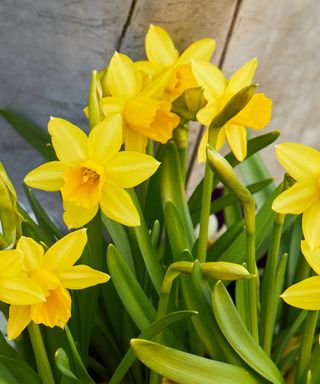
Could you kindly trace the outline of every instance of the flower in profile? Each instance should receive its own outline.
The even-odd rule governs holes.
[[[45,301],[38,303],[28,303],[26,302],[12,303],[9,310],[8,329],[8,339],[14,339],[20,335],[20,334],[31,321],[51,327],[57,326],[63,328],[71,317],[71,299],[68,289],[77,290],[107,282],[110,278],[107,274],[93,269],[85,265],[74,265],[80,257],[87,242],[86,229],[80,229],[69,234],[58,241],[45,252],[42,246],[29,237],[21,237],[17,244],[17,250],[23,259],[23,268],[26,275],[36,284],[40,287],[45,297]]]
[[[169,70],[170,76],[166,85],[164,96],[165,99],[172,101],[178,97],[187,89],[193,88],[198,86],[197,82],[192,72],[191,65],[191,60],[196,60],[206,62],[210,61],[216,46],[215,40],[210,38],[201,39],[190,45],[180,56],[169,34],[160,26],[150,25],[149,29],[146,35],[145,44],[146,55],[149,61],[141,61],[136,63],[137,68],[151,77],[152,79]]]
[[[173,129],[179,124],[180,118],[175,114],[171,112],[171,102],[158,99],[162,95],[168,79],[169,73],[165,73],[148,86],[144,87],[142,75],[128,56],[116,52],[111,59],[106,76],[106,82],[109,96],[103,97],[102,106],[105,116],[109,116],[116,113],[120,113],[123,119],[123,127],[124,131],[123,138],[126,150],[145,152],[148,138],[161,143],[166,143],[172,136]]]
[[[62,196],[64,208],[64,221],[69,228],[78,228],[89,222],[96,214],[100,206],[103,213],[108,217],[127,226],[140,226],[140,218],[138,212],[125,188],[132,188],[149,178],[157,169],[160,163],[148,155],[135,152],[125,151],[119,152],[122,144],[122,118],[117,114],[104,120],[92,129],[88,136],[79,128],[67,121],[59,118],[51,118],[48,124],[48,129],[52,139],[52,143],[59,161],[48,162],[29,172],[25,178],[25,183],[29,186],[47,191],[60,191]]]
[[[310,310],[320,310],[320,248],[311,249],[308,243],[305,240],[301,242],[301,249],[304,256],[306,260],[311,267],[317,275],[303,280],[293,285],[286,290],[281,296],[284,301],[290,305],[296,307],[303,309]]]
[[[19,250],[2,250],[0,253],[0,263],[1,267],[0,272],[0,301],[1,301],[7,304],[21,305],[28,304],[35,304],[40,303],[46,299],[41,288],[24,273],[23,260],[23,253]]]
[[[195,61],[192,62],[192,67],[193,73],[198,83],[204,90],[204,96],[208,102],[206,106],[199,111],[197,115],[197,120],[204,125],[209,126],[212,121],[223,109],[230,100],[235,95],[244,88],[251,85],[256,71],[257,63],[257,59],[255,58],[245,64],[237,71],[233,75],[229,80],[226,79],[221,70],[212,64]],[[232,151],[237,159],[241,161],[246,157],[247,151],[247,127],[257,130],[263,129],[270,122],[272,107],[272,100],[268,98],[262,93],[256,93],[251,99],[245,107],[226,124],[222,127],[219,133],[216,146],[218,150],[222,147],[226,138]],[[198,160],[202,162],[206,161],[206,155],[205,151],[208,140],[208,129],[203,136],[199,147],[198,156]]]
[[[279,162],[296,182],[293,186],[279,195],[274,201],[272,207],[274,211],[285,214],[303,214],[302,221],[302,226],[304,237],[312,250],[320,246],[320,152],[307,146],[301,144],[288,142],[276,145],[276,155]]]

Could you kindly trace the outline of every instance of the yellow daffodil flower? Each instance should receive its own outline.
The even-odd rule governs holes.
[[[107,274],[93,269],[85,265],[73,265],[80,257],[87,242],[86,229],[81,229],[67,235],[58,241],[45,252],[42,246],[29,237],[21,237],[17,244],[17,251],[23,258],[24,271],[42,290],[45,297],[45,301],[40,303],[33,303],[21,302],[12,304],[9,309],[8,330],[8,339],[16,339],[20,334],[31,321],[51,327],[57,326],[63,328],[71,317],[71,298],[67,289],[77,290],[107,282],[110,278]]]
[[[193,88],[198,86],[197,82],[191,70],[191,61],[196,60],[206,62],[210,61],[216,46],[215,40],[210,38],[202,39],[191,44],[180,56],[169,34],[162,28],[151,24],[146,35],[145,43],[146,55],[149,61],[139,61],[134,65],[145,74],[149,75],[150,78],[154,78],[169,70],[170,74],[165,90],[164,97],[166,99],[172,101],[181,95],[186,89]]]
[[[52,161],[44,164],[29,173],[25,178],[25,183],[29,186],[47,191],[61,191],[64,207],[64,221],[69,228],[78,228],[89,222],[96,214],[100,206],[106,216],[118,222],[128,226],[140,226],[140,217],[128,193],[125,189],[134,187],[150,177],[157,169],[160,163],[149,155],[126,151],[119,152],[122,144],[122,121],[120,115],[115,115],[104,120],[92,129],[88,136],[79,128],[67,121],[59,118],[51,118],[48,124],[48,130],[52,138],[52,143],[59,161]]]
[[[45,300],[45,296],[39,286],[35,282],[28,278],[26,274],[23,271],[23,253],[19,250],[4,250],[0,252],[0,263],[1,267],[0,272],[0,301],[9,304],[19,305],[40,303]]]
[[[195,61],[192,62],[192,67],[193,73],[198,83],[204,90],[204,96],[208,102],[206,106],[197,113],[197,120],[204,125],[209,126],[212,121],[217,114],[222,111],[224,107],[231,98],[242,89],[252,84],[257,65],[257,59],[255,58],[243,65],[228,81],[224,76],[221,70],[212,64]],[[244,108],[226,124],[222,128],[218,136],[217,145],[218,151],[223,145],[226,138],[231,149],[237,159],[241,161],[246,157],[247,151],[247,136],[246,127],[252,128],[258,130],[262,129],[270,122],[272,107],[272,101],[262,93],[256,93]],[[205,151],[208,140],[208,129],[203,136],[199,147],[198,156],[199,163],[206,161],[206,155]]]
[[[171,112],[171,103],[167,101],[159,100],[159,96],[163,94],[169,74],[166,73],[144,89],[142,73],[135,66],[131,59],[127,56],[116,52],[112,58],[106,76],[106,80],[109,96],[103,97],[102,106],[105,116],[109,116],[116,113],[120,113],[123,119],[123,124],[124,134],[123,139],[126,150],[145,152],[148,138],[161,143],[166,143],[172,136],[173,129],[178,125],[180,120],[178,116]]]
[[[285,214],[303,214],[302,223],[303,234],[311,249],[314,249],[320,245],[320,154],[317,150],[298,143],[283,143],[276,146],[276,155],[279,162],[296,181],[294,185],[282,193],[274,200],[272,208],[277,212]]]
[[[308,243],[305,240],[301,242],[301,249],[304,256],[306,260],[313,270],[316,272],[317,276],[313,276],[297,283],[288,288],[281,296],[288,304],[302,309],[311,310],[320,310],[320,248],[311,249]]]

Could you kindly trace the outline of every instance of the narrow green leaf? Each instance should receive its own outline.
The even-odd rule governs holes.
[[[19,115],[11,111],[3,109],[0,109],[0,115],[14,128],[16,132],[20,135],[30,144],[47,160],[52,160],[51,154],[47,148],[47,144],[50,143],[50,136],[40,127]]]
[[[6,356],[4,356],[0,355],[0,364],[6,367],[11,373],[17,381],[19,383],[24,383],[41,384],[41,382],[40,378],[36,372],[26,363],[22,361],[13,359]],[[16,381],[8,381],[7,383],[13,384]]]
[[[1,384],[21,384],[10,371],[1,361],[0,363],[0,380]]]
[[[215,284],[212,296],[212,305],[215,316],[220,328],[230,344],[243,360],[258,373],[274,384],[281,384],[285,382],[280,372],[272,360],[268,357],[260,346],[255,341],[242,321],[237,311],[229,294],[221,281],[220,281]]]
[[[157,372],[163,376],[182,384],[193,384],[197,383],[206,384],[257,384],[258,382],[243,368],[193,355],[170,348],[150,341],[138,339],[131,339],[131,345],[137,357],[146,365],[151,369]]]
[[[175,322],[195,315],[198,313],[195,311],[177,311],[169,314],[149,325],[143,332],[141,332],[138,338],[148,340],[152,338]],[[109,384],[119,384],[130,368],[134,362],[136,358],[131,347],[130,347],[126,354],[123,358],[109,382]]]
[[[56,351],[55,356],[55,362],[57,367],[64,377],[63,379],[63,383],[66,384],[72,384],[81,383],[71,370],[70,367],[69,359],[64,349],[60,348]]]
[[[158,244],[161,228],[160,229],[160,224],[159,220],[155,220],[154,224],[153,225],[152,229],[150,233],[151,242],[152,242],[154,248],[156,248]]]

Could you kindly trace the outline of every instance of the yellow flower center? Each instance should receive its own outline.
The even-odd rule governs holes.
[[[91,161],[87,161],[81,165],[77,165],[71,168],[65,173],[64,178],[65,182],[61,190],[62,195],[64,200],[76,203],[76,204],[85,208],[92,208],[98,204],[100,200],[101,192],[104,182],[104,171],[102,166]]]

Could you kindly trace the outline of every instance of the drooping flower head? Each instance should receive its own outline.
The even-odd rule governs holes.
[[[59,161],[51,161],[40,166],[29,173],[25,178],[25,183],[29,186],[47,191],[60,191],[62,196],[64,208],[64,221],[69,228],[78,228],[89,222],[96,214],[100,206],[106,216],[118,222],[128,226],[136,226],[140,224],[140,217],[128,193],[125,189],[134,187],[150,177],[157,169],[160,163],[148,155],[135,152],[125,151],[119,152],[122,144],[122,118],[117,114],[104,120],[92,129],[88,136],[79,128],[67,121],[59,118],[51,118],[48,125],[48,129],[52,139],[52,143]]]
[[[233,96],[246,87],[252,84],[257,65],[257,59],[252,59],[235,72],[231,78],[227,80],[221,70],[212,64],[195,61],[192,62],[192,67],[193,73],[198,83],[204,90],[204,96],[208,102],[206,106],[198,112],[197,117],[198,121],[204,125],[209,126],[212,121],[223,109]],[[263,129],[269,122],[271,117],[272,101],[262,93],[257,93],[251,99],[248,104],[221,129],[218,136],[217,145],[218,150],[222,147],[226,138],[232,151],[237,159],[241,161],[246,157],[247,149],[247,135],[246,128],[252,128],[256,130]],[[208,129],[203,136],[199,147],[198,158],[199,162],[204,162],[206,159],[205,149],[208,141]]]
[[[190,45],[180,56],[169,34],[160,26],[150,25],[149,29],[146,35],[145,44],[146,55],[149,61],[141,61],[136,63],[137,68],[154,78],[169,70],[170,75],[165,88],[163,97],[168,100],[173,101],[183,93],[187,89],[197,87],[198,84],[192,72],[191,65],[191,60],[197,60],[203,62],[209,62],[215,49],[216,44],[214,39],[208,38],[199,40]]]
[[[17,251],[23,260],[23,271],[33,284],[41,288],[42,295],[45,297],[45,301],[39,302],[28,302],[27,300],[15,302],[11,301],[11,305],[9,310],[8,329],[8,338],[13,339],[19,336],[20,334],[31,321],[51,327],[59,326],[63,328],[71,317],[71,299],[68,289],[81,289],[107,282],[110,278],[107,274],[93,269],[85,265],[74,265],[80,257],[87,242],[86,229],[81,229],[67,235],[53,245],[45,253],[42,246],[29,237],[21,237],[17,244]]]
[[[320,246],[320,152],[314,149],[301,144],[288,142],[280,144],[276,146],[276,155],[279,162],[296,182],[292,187],[282,193],[274,200],[272,208],[277,212],[285,214],[303,214],[302,221],[302,226],[304,237],[312,250]]]
[[[124,134],[123,139],[126,150],[145,152],[148,138],[161,143],[166,143],[172,136],[173,129],[178,125],[180,120],[178,116],[171,112],[171,102],[158,99],[163,93],[170,74],[166,73],[157,79],[148,86],[144,87],[142,75],[128,56],[116,52],[112,58],[109,65],[106,77],[106,82],[109,95],[103,98],[103,112],[107,116],[118,113],[122,115]]]

